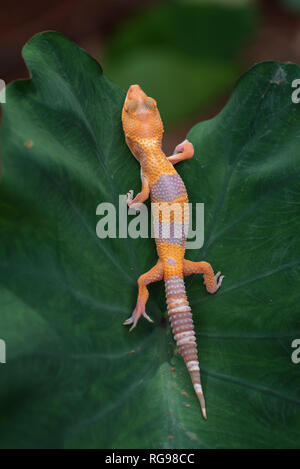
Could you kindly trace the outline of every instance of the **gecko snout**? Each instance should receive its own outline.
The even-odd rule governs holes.
[[[131,85],[127,93],[127,100],[141,100],[147,97],[147,95],[146,95],[138,84],[133,84],[135,85]]]
[[[163,132],[163,127],[160,115],[157,106],[156,101],[145,93],[137,83],[129,87],[123,108],[122,115],[122,119],[124,131],[127,136],[138,134],[151,138],[155,136],[161,137]]]

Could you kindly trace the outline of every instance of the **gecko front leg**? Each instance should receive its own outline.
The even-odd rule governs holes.
[[[130,190],[127,194],[127,205],[131,208],[138,210],[141,204],[145,202],[149,197],[150,192],[150,188],[149,183],[146,177],[141,174],[142,183],[142,187],[140,192],[137,194],[135,198],[133,198],[133,190]]]
[[[183,141],[183,142],[176,146],[175,150],[173,155],[168,157],[167,159],[174,165],[179,162],[188,159],[192,158],[194,154],[194,148],[191,142],[190,143],[187,139]]]

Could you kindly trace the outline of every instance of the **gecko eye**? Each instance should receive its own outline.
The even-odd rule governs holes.
[[[156,101],[151,98],[147,98],[144,100],[144,104],[147,109],[151,110],[155,108],[156,106]]]
[[[134,100],[133,101],[129,101],[129,103],[127,103],[126,110],[128,112],[133,112],[137,110],[138,106],[138,102]]]

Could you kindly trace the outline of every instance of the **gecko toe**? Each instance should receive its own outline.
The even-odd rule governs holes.
[[[133,318],[131,317],[129,318],[123,322],[123,325],[129,325],[133,323]]]
[[[145,313],[144,311],[143,316],[151,323],[155,322],[148,316],[146,312]]]
[[[220,277],[217,284],[218,288],[220,287],[225,276],[224,275],[220,276]]]
[[[217,271],[217,274],[215,274],[214,278],[216,282],[221,274],[220,270],[218,273]]]
[[[225,276],[220,274],[222,273],[220,271],[214,276],[215,282],[216,280],[217,288],[219,289]]]
[[[131,190],[127,193],[127,197],[126,202],[129,206],[130,205],[133,199],[133,196],[134,192],[135,191]]]
[[[130,333],[136,326],[137,322],[137,321],[134,321],[133,324],[129,330]]]

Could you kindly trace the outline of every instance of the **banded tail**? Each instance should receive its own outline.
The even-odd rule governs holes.
[[[198,360],[197,348],[191,309],[189,305],[186,293],[184,281],[182,277],[175,275],[165,280],[166,297],[167,303],[168,314],[175,340],[189,372],[196,393],[199,400],[202,412],[204,418],[207,419],[205,401],[201,384],[199,363]]]

